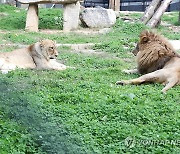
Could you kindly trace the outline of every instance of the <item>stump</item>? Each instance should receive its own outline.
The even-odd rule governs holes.
[[[38,32],[38,23],[39,25],[38,19],[39,21],[38,14],[38,5],[36,4],[29,4],[28,10],[27,12],[26,25],[25,30],[28,31]]]
[[[23,4],[29,4],[28,11],[27,10],[26,25],[25,30],[28,31],[33,32],[37,32],[38,30],[38,18],[39,20],[38,13],[38,4],[50,3],[59,4],[63,4],[64,6],[64,13],[63,18],[64,16],[63,25],[63,30],[66,31],[70,31],[78,28],[79,16],[80,9],[80,5],[79,0],[15,0]]]
[[[65,4],[64,7],[63,22],[63,30],[66,31],[77,29],[79,20],[80,4],[81,3],[77,2],[75,3],[69,4]]]

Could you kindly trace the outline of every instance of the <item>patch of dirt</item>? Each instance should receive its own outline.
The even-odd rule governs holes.
[[[180,26],[176,26],[171,24],[164,21],[160,23],[162,24],[161,25],[170,29],[171,31],[176,32],[180,32]]]
[[[122,57],[123,61],[130,63],[132,63],[133,59],[132,61],[132,58],[123,58]]]
[[[65,33],[72,33],[70,32],[74,33],[87,35],[92,34],[92,35],[95,34],[105,34],[111,31],[111,28],[96,29],[82,28],[77,30],[66,32],[65,32],[62,30],[58,30],[46,29],[42,30],[41,28],[39,31],[41,33],[50,34]]]
[[[87,43],[83,44],[56,44],[58,48],[59,47],[69,47],[74,50],[80,50],[91,49],[96,45],[93,43]]]
[[[180,26],[175,26],[173,25],[168,28],[174,32],[180,32]]]
[[[120,14],[123,14],[123,16],[119,16],[119,18],[125,22],[135,23],[136,22],[140,20],[132,17],[131,18],[131,14],[138,13],[143,15],[143,12],[129,11],[120,11]]]
[[[4,44],[0,44],[0,47],[12,47],[23,48],[28,46],[26,45],[20,44],[6,43]]]
[[[0,12],[0,16],[2,17],[10,15],[8,13]]]
[[[118,57],[114,54],[109,54],[109,53],[98,50],[86,49],[84,50],[71,50],[66,52],[68,52],[80,54],[84,54],[88,56],[90,55],[94,55],[99,57],[106,58],[117,59],[122,60],[122,59]]]
[[[6,34],[7,32],[8,31],[0,30],[0,34]]]

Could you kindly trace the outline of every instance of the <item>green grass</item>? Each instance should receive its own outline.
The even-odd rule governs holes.
[[[24,9],[19,9],[12,7],[14,6],[1,5],[0,8],[0,12],[2,15],[0,17],[1,22],[0,23],[0,29],[7,30],[23,29],[22,30],[25,28],[26,12]],[[62,29],[63,25],[62,23],[63,19],[62,15],[63,13],[61,9],[40,9],[39,14],[39,28],[42,29]],[[1,13],[5,13],[5,15],[4,15]]]
[[[128,75],[122,72],[123,69],[134,68],[135,66],[134,58],[130,52],[138,38],[139,32],[146,28],[143,24],[139,23],[131,24],[118,20],[110,33],[102,35],[85,35],[73,33],[66,34],[64,33],[53,34],[33,33],[28,33],[6,25],[9,32],[1,34],[0,38],[6,42],[28,44],[35,42],[40,39],[45,38],[53,39],[60,43],[97,43],[95,49],[110,53],[105,57],[94,55],[71,53],[69,48],[65,47],[58,48],[60,52],[58,59],[67,65],[76,68],[62,71],[15,70],[6,74],[0,74],[0,130],[1,134],[0,143],[0,153],[4,154],[9,153],[90,153],[96,153],[100,154],[109,153],[169,153],[178,154],[180,151],[179,145],[163,144],[166,141],[180,141],[180,128],[179,87],[177,86],[169,90],[165,96],[160,91],[164,85],[156,84],[148,84],[137,86],[130,85],[126,86],[119,86],[115,85],[116,81],[122,79],[129,79],[137,77],[139,75]],[[171,39],[180,39],[180,34],[168,31],[168,29],[161,26],[158,30]],[[8,12],[10,17],[15,8],[7,6],[0,6],[0,12]],[[134,147],[128,146],[124,140],[128,137],[133,138],[137,141]],[[156,143],[153,145],[146,145],[147,141]],[[1,49],[4,51],[12,50],[9,47]],[[49,9],[48,14],[54,13]],[[124,50],[124,46],[128,48]],[[159,141],[161,143],[155,144]],[[1,26],[0,29],[4,30]]]
[[[177,12],[173,12],[163,15],[162,20],[167,22],[173,25],[174,25],[178,26],[180,23],[178,23],[179,13]]]
[[[9,119],[2,110],[2,107],[0,110],[1,111],[0,114],[0,151],[1,154],[14,153],[41,153],[40,148],[39,150],[36,144],[32,139],[30,135],[25,128],[18,126],[19,125],[15,122]],[[3,103],[2,101],[1,103]]]

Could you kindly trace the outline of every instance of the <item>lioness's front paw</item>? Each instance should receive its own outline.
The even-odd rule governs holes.
[[[66,70],[68,68],[66,66],[63,66],[55,68],[55,70]]]
[[[2,74],[7,74],[9,71],[10,70],[1,70]]]
[[[76,67],[67,66],[67,68],[74,69],[76,69]]]

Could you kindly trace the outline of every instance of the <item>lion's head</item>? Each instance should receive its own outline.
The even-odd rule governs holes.
[[[160,35],[156,33],[151,31],[145,30],[140,35],[140,39],[136,46],[136,48],[132,51],[134,55],[136,55],[138,67],[138,70],[140,74],[144,74],[152,72],[157,70],[163,68],[166,63],[173,57],[175,56],[179,56],[174,50],[170,43],[169,43],[167,39]]]
[[[43,55],[47,60],[52,59],[53,59],[57,58],[58,54],[58,51],[56,49],[56,43],[55,42],[51,40],[45,39],[46,40],[41,40],[39,43],[41,51]]]

